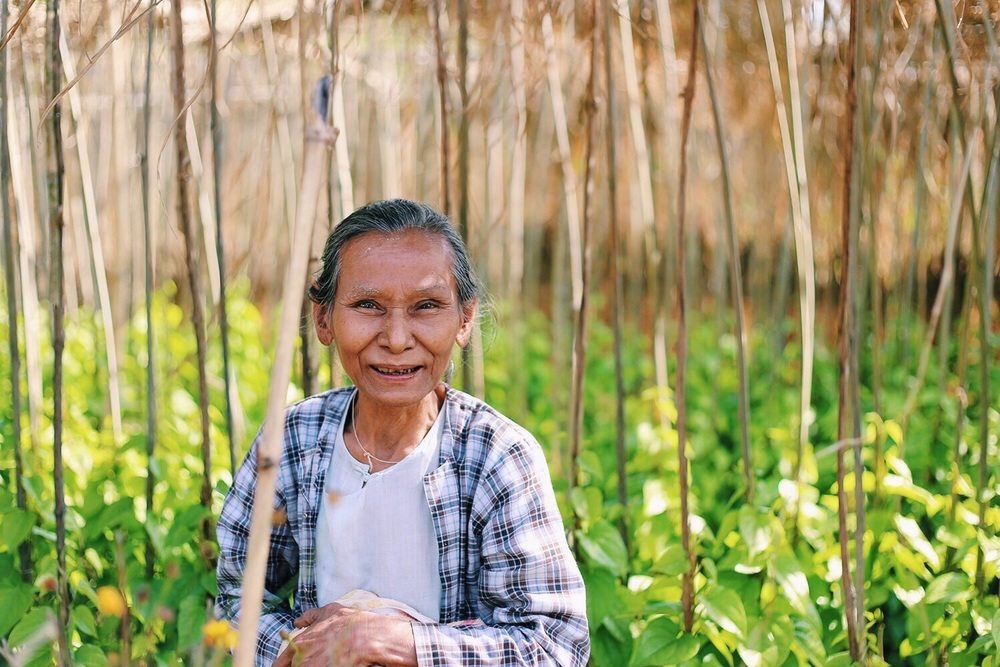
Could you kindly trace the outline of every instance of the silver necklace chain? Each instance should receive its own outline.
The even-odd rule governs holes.
[[[356,418],[356,408],[357,398],[351,403],[351,414],[353,429],[353,434],[367,461],[370,473],[373,468],[373,460],[389,466],[395,465],[399,461],[391,461],[380,458],[370,453],[363,444],[360,439],[357,419]]]

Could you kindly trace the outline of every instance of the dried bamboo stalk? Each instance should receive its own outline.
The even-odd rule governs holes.
[[[222,351],[225,394],[227,399],[225,402],[226,430],[229,447],[231,472],[235,475],[237,464],[237,446],[234,428],[233,406],[238,402],[234,373],[230,361],[228,314],[226,291],[226,279],[222,216],[222,171],[223,164],[221,126],[219,103],[218,59],[219,59],[217,14],[217,0],[211,0],[210,8],[211,24],[211,33],[209,67],[209,84],[211,93],[210,106],[210,128],[212,152],[212,184],[214,207],[215,237],[215,261],[219,274],[218,303],[219,322]]]
[[[468,0],[458,0],[458,17],[459,21],[458,42],[458,85],[461,105],[457,140],[458,158],[457,170],[458,188],[458,203],[457,220],[459,232],[466,245],[470,245],[469,194],[469,171],[470,149],[469,145],[470,101],[468,86],[468,47],[469,33]],[[481,349],[481,332],[477,324],[474,328],[471,343],[461,349],[462,381],[463,391],[482,397],[484,390],[475,386],[473,349]]]
[[[560,160],[563,176],[568,236],[570,248],[570,271],[572,290],[572,301],[574,312],[580,311],[583,288],[582,274],[581,221],[578,204],[576,174],[573,167],[567,118],[557,63],[551,14],[546,10],[543,14],[541,26],[546,57],[546,67]]]
[[[595,22],[591,36],[590,70],[584,102],[585,120],[587,135],[585,155],[584,196],[581,283],[580,301],[575,314],[573,342],[571,400],[571,419],[569,428],[571,455],[571,473],[569,479],[569,489],[573,488],[578,482],[578,458],[582,450],[582,438],[584,406],[584,389],[586,374],[588,315],[588,298],[592,269],[592,259],[591,244],[594,210],[595,171],[598,136],[597,105],[598,54],[601,46],[601,35]],[[593,0],[593,10],[595,18],[600,15],[601,0]]]
[[[257,480],[253,505],[241,603],[240,634],[234,663],[234,667],[250,667],[253,663],[263,596],[264,578],[269,549],[268,545],[273,518],[273,502],[282,450],[282,439],[285,423],[285,403],[294,354],[293,340],[298,329],[299,297],[306,288],[306,273],[318,198],[322,187],[322,166],[326,160],[323,152],[336,135],[322,120],[316,119],[310,127],[302,173],[303,177],[289,263],[284,282],[281,318],[271,375],[264,429],[257,453]]]
[[[748,344],[744,316],[743,282],[739,248],[739,242],[733,206],[731,177],[721,108],[715,83],[710,54],[707,44],[703,21],[699,35],[705,56],[706,81],[712,104],[715,126],[715,133],[721,166],[724,207],[727,223],[727,238],[730,255],[730,285],[733,295],[735,311],[738,374],[739,380],[739,399],[738,412],[739,416],[745,490],[744,497],[747,504],[753,504],[755,496],[753,462],[749,439],[749,390],[747,352]]]
[[[1000,140],[997,136],[995,116],[993,122],[994,132],[990,174],[982,208],[984,235],[982,269],[982,283],[980,287],[980,380],[980,431],[979,472],[977,488],[979,530],[983,531],[983,539],[978,540],[978,548],[975,579],[977,591],[982,595],[986,592],[985,566],[986,554],[985,512],[992,492],[989,483],[991,466],[989,459],[991,387],[990,382],[991,348],[990,342],[995,264],[995,244],[998,191],[1000,183]],[[984,114],[984,123],[988,122]]]
[[[85,210],[85,220],[98,295],[108,367],[108,391],[115,443],[122,441],[122,427],[119,367],[117,357],[117,349],[104,254],[89,152],[89,141],[87,124],[84,118],[78,89],[74,87],[68,90],[72,118],[76,120],[75,130],[77,137],[76,141]],[[59,48],[66,75],[71,80],[76,78],[75,66],[64,34],[60,34]]]
[[[433,31],[437,60],[436,76],[439,99],[438,109],[440,116],[440,185],[442,208],[445,215],[450,217],[452,213],[451,205],[450,140],[450,108],[448,90],[446,55],[443,43],[441,20],[442,14],[448,10],[441,0],[435,0],[429,8],[432,12],[431,20]]]
[[[609,21],[600,21],[604,31],[604,69],[606,89],[605,94],[607,111],[606,130],[608,177],[608,237],[609,269],[612,286],[612,322],[615,389],[615,444],[617,475],[617,497],[621,510],[619,529],[627,553],[630,553],[630,537],[627,486],[627,455],[625,441],[625,394],[623,378],[622,350],[624,289],[621,272],[620,225],[617,208],[618,197],[617,176],[619,172],[617,160],[616,121],[611,43]],[[635,90],[629,89],[629,101],[632,123],[640,122],[640,137],[633,126],[633,140],[639,153],[639,140],[645,153],[645,136],[641,129],[642,118],[639,108],[637,78],[633,70],[632,80]],[[630,61],[634,71],[634,62],[632,58],[631,25],[618,9],[622,34],[622,49],[627,71]],[[652,193],[650,176],[649,205],[650,218],[643,218],[644,230],[652,234]],[[648,154],[639,165],[640,179],[644,168],[649,177]],[[645,203],[640,207],[646,212]]]
[[[201,450],[203,469],[201,492],[201,505],[210,510],[212,497],[210,424],[208,413],[208,395],[206,361],[207,346],[200,280],[200,273],[195,235],[188,203],[188,187],[190,176],[190,163],[186,135],[187,124],[185,120],[187,109],[185,84],[183,26],[180,3],[171,3],[172,70],[171,82],[175,116],[175,141],[177,192],[176,204],[179,226],[184,239],[188,283],[192,307],[191,319],[195,334],[199,383],[198,387],[202,437]],[[211,521],[207,519],[202,524],[204,538],[209,541],[212,537]]]
[[[12,114],[7,114],[8,125],[6,135],[12,148],[8,154],[17,212],[18,263],[19,269],[21,300],[25,332],[40,330],[40,307],[36,277],[35,232],[34,225],[36,220],[40,221],[44,231],[48,222],[48,207],[35,201],[35,192],[28,185],[36,180],[31,176],[30,157],[26,161],[21,152],[26,148],[29,154],[35,151],[34,141],[25,146],[21,138],[21,120]],[[28,392],[27,397],[30,441],[33,450],[37,448],[37,441],[40,425],[40,409],[43,404],[42,369],[40,343],[37,337],[25,335],[24,344]],[[13,85],[9,80],[6,88],[7,100],[14,100]],[[30,100],[25,100],[25,107],[30,111]],[[37,213],[39,207],[43,210]]]
[[[12,442],[15,465],[16,506],[23,511],[27,508],[24,484],[24,463],[22,453],[20,355],[18,328],[16,282],[14,264],[16,260],[15,235],[9,198],[9,187],[11,174],[7,127],[9,112],[7,50],[0,50],[0,91],[4,92],[0,101],[0,214],[3,220],[4,252],[4,272],[8,321],[8,337],[10,361]],[[18,545],[19,566],[22,581],[31,582],[33,578],[33,566],[32,547],[30,537]],[[0,4],[0,34],[7,33],[8,3],[2,0]]]
[[[693,626],[694,606],[693,582],[696,568],[696,556],[690,540],[690,516],[688,504],[689,483],[688,478],[688,461],[686,453],[686,381],[687,325],[685,291],[686,237],[685,233],[686,211],[686,184],[687,172],[686,153],[691,123],[695,90],[700,14],[700,0],[696,0],[692,5],[692,19],[691,52],[688,63],[687,81],[683,93],[683,108],[681,126],[680,162],[678,194],[678,243],[677,282],[678,324],[676,396],[678,447],[678,465],[682,546],[687,557],[689,566],[682,579],[682,610],[684,631],[691,634]]]
[[[797,65],[794,31],[789,0],[783,0],[782,11],[784,20],[788,73],[792,95],[791,103],[793,123],[797,128],[793,142],[782,86],[774,38],[764,0],[757,0],[757,6],[762,26],[768,58],[770,75],[775,98],[779,129],[784,155],[785,172],[792,215],[792,223],[799,283],[799,310],[801,326],[802,364],[797,452],[793,477],[801,492],[802,462],[809,433],[815,334],[815,275],[805,158],[801,106],[799,102]],[[799,509],[797,500],[793,513],[792,523],[797,526]]]
[[[151,73],[154,32],[153,14],[149,14],[146,25],[147,36],[142,115],[142,133],[139,145],[139,158],[143,228],[146,341],[147,366],[146,371],[146,433],[147,473],[145,490],[146,512],[147,517],[153,515],[155,482],[154,465],[154,456],[156,445],[157,406],[156,401],[156,353],[152,313],[153,289],[153,242],[150,221],[149,146],[151,111]],[[147,580],[153,580],[155,566],[155,549],[149,532],[147,530],[145,548],[145,571]]]
[[[659,49],[664,71],[665,97],[666,101],[663,105],[665,134],[664,154],[669,155],[676,153],[676,137],[673,129],[680,125],[677,115],[676,102],[680,96],[680,88],[676,74],[676,56],[669,2],[665,0],[656,0],[656,15]],[[669,245],[667,241],[667,231],[664,224],[659,235],[663,240],[664,248],[653,255],[659,256],[661,264],[657,271],[657,279],[660,285],[654,305],[654,364],[657,387],[661,396],[665,396],[669,390],[667,336],[668,298],[668,269]],[[673,161],[666,160],[667,181],[672,182],[674,178]],[[666,415],[661,411],[661,427],[667,428]],[[665,221],[667,216],[660,216]]]
[[[838,441],[857,436],[856,432],[849,434],[848,421],[851,401],[850,388],[856,368],[854,361],[856,350],[854,335],[856,331],[855,288],[857,254],[856,249],[856,218],[854,214],[854,204],[858,195],[854,183],[855,176],[854,157],[857,148],[856,139],[857,106],[856,95],[857,58],[856,47],[860,22],[857,0],[850,0],[849,6],[851,23],[846,67],[847,75],[846,109],[843,119],[844,146],[849,146],[844,169],[841,226],[842,261],[840,284],[839,325]],[[843,448],[837,450],[838,514],[839,538],[842,567],[842,592],[850,655],[855,662],[861,660],[858,626],[864,627],[863,618],[858,620],[854,584],[851,577],[851,560],[848,547],[846,476],[845,456]]]
[[[52,183],[49,205],[51,269],[50,292],[52,326],[53,372],[52,386],[53,406],[53,478],[54,488],[57,564],[57,584],[59,603],[59,637],[58,664],[62,667],[70,664],[69,629],[70,622],[68,576],[66,564],[66,510],[63,453],[63,356],[65,345],[65,307],[63,234],[64,230],[63,207],[65,165],[63,152],[61,104],[56,99],[51,116],[51,162],[53,170],[50,176]],[[63,76],[59,45],[61,27],[59,13],[59,0],[52,0],[48,6],[49,20],[47,53],[50,93],[57,96]]]
[[[916,376],[897,419],[905,427],[909,416],[915,408],[918,395],[923,385],[930,359],[930,355],[948,292],[952,289],[954,278],[954,259],[958,228],[963,208],[963,198],[960,193],[966,187],[975,150],[973,145],[966,153],[964,165],[958,183],[958,188],[954,191],[944,254],[944,260],[939,287],[932,307],[926,335],[922,345]]]

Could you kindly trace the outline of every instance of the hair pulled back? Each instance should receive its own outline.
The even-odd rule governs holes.
[[[479,296],[482,291],[480,281],[472,266],[466,246],[446,216],[425,204],[404,199],[392,199],[373,202],[359,208],[346,217],[333,230],[326,241],[322,257],[323,265],[315,281],[308,291],[309,298],[314,302],[328,308],[333,306],[341,270],[341,255],[346,244],[353,239],[372,232],[390,235],[410,230],[418,230],[429,235],[438,235],[447,242],[452,252],[452,273],[454,277],[460,302],[464,307]]]

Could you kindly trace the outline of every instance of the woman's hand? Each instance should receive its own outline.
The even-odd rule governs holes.
[[[373,665],[416,665],[416,653],[410,622],[402,618],[355,610],[335,603],[307,611],[295,621],[296,628],[306,628],[297,634],[275,663],[273,667],[291,667],[296,664],[305,667],[369,667]]]

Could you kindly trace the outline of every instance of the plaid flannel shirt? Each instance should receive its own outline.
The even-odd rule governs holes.
[[[440,624],[412,624],[419,665],[516,665],[586,665],[590,649],[583,581],[568,546],[541,447],[529,433],[477,399],[449,387],[443,408],[446,412],[439,467],[424,478],[424,488],[439,547],[439,573],[442,586]],[[353,389],[338,389],[308,398],[288,408],[274,504],[288,519],[272,528],[265,583],[264,602],[257,641],[256,666],[268,666],[276,659],[281,643],[280,630],[292,630],[294,618],[318,604],[315,577],[315,541],[318,512],[339,424],[345,415]],[[227,495],[217,528],[219,544],[217,616],[237,623],[256,481],[258,434]],[[297,576],[293,609],[280,593]],[[483,624],[459,624],[479,619]]]

